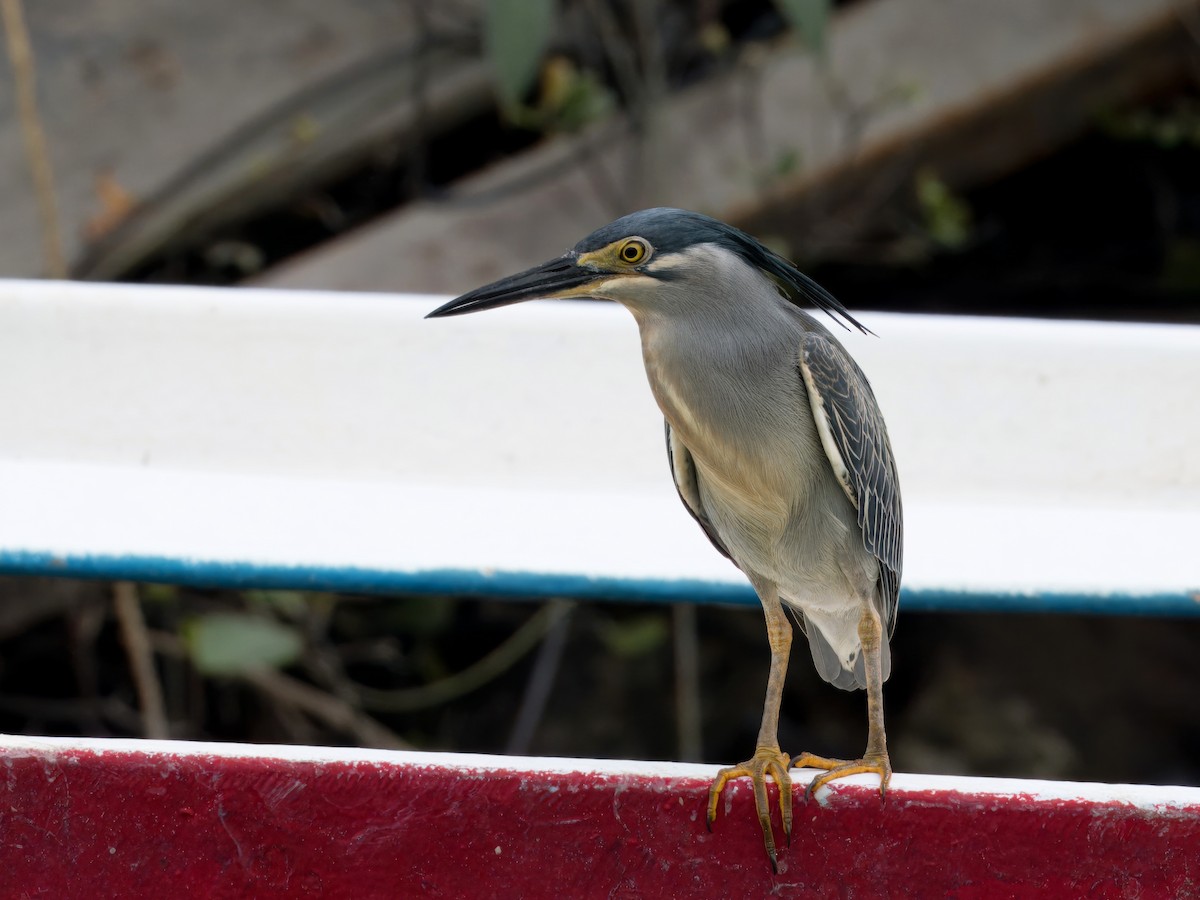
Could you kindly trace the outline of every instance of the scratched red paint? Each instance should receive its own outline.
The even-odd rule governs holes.
[[[828,804],[804,803],[799,788],[792,846],[781,851],[779,876],[770,873],[746,785],[734,783],[711,835],[703,824],[707,780],[513,771],[367,762],[318,762],[250,757],[73,750],[7,754],[0,741],[0,881],[3,897],[387,897],[762,897],[774,891],[791,896],[862,898],[916,896],[966,899],[1010,897],[1200,897],[1200,804],[1162,811],[1120,804],[922,791],[893,791],[882,806],[876,789],[849,785],[836,787]]]

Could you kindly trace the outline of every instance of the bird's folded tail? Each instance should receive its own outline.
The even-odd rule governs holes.
[[[843,690],[865,689],[867,685],[864,660],[858,640],[856,622],[853,638],[853,647],[844,663],[821,627],[837,627],[831,622],[826,622],[798,610],[796,614],[807,637],[815,668],[822,679]],[[882,680],[886,681],[890,674],[891,662],[889,641],[885,637],[882,643]]]

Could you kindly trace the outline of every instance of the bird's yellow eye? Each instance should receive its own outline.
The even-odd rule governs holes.
[[[645,259],[648,254],[648,245],[642,240],[635,237],[624,242],[620,247],[618,251],[618,256],[621,261],[626,264],[636,264]]]

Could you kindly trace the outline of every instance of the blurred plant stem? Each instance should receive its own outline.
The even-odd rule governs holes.
[[[678,753],[680,761],[699,761],[703,760],[699,651],[696,606],[689,603],[679,603],[672,606],[675,660]]]
[[[114,608],[138,696],[144,736],[151,739],[167,740],[170,735],[162,688],[156,672],[151,644],[136,587],[132,582],[116,582],[113,588]]]
[[[544,605],[506,641],[469,667],[451,676],[420,687],[391,690],[355,686],[362,707],[382,712],[408,712],[442,704],[478,689],[501,675],[539,644],[555,624],[572,609],[573,604],[567,601],[555,600]]]
[[[562,615],[553,622],[539,648],[505,752],[511,755],[524,755],[528,753],[534,735],[542,719],[546,705],[558,673],[567,638],[571,611],[575,604],[569,604]]]
[[[36,93],[36,65],[25,22],[21,0],[0,0],[0,13],[3,17],[8,53],[14,77],[18,115],[40,213],[43,249],[48,278],[66,278],[67,270],[63,247],[53,171],[48,145],[38,109]]]

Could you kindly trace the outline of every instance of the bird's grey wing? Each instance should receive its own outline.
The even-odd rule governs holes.
[[[718,535],[704,509],[699,490],[695,465],[690,451],[675,435],[668,421],[664,420],[665,428],[666,446],[672,477],[681,500],[689,512],[701,527],[716,549],[732,561],[732,556]]]
[[[884,421],[865,375],[841,346],[822,333],[810,331],[803,336],[799,357],[800,369],[823,448],[838,479],[856,510],[865,548],[881,563],[880,613],[887,634],[894,629],[902,564],[902,511],[897,472]]]

